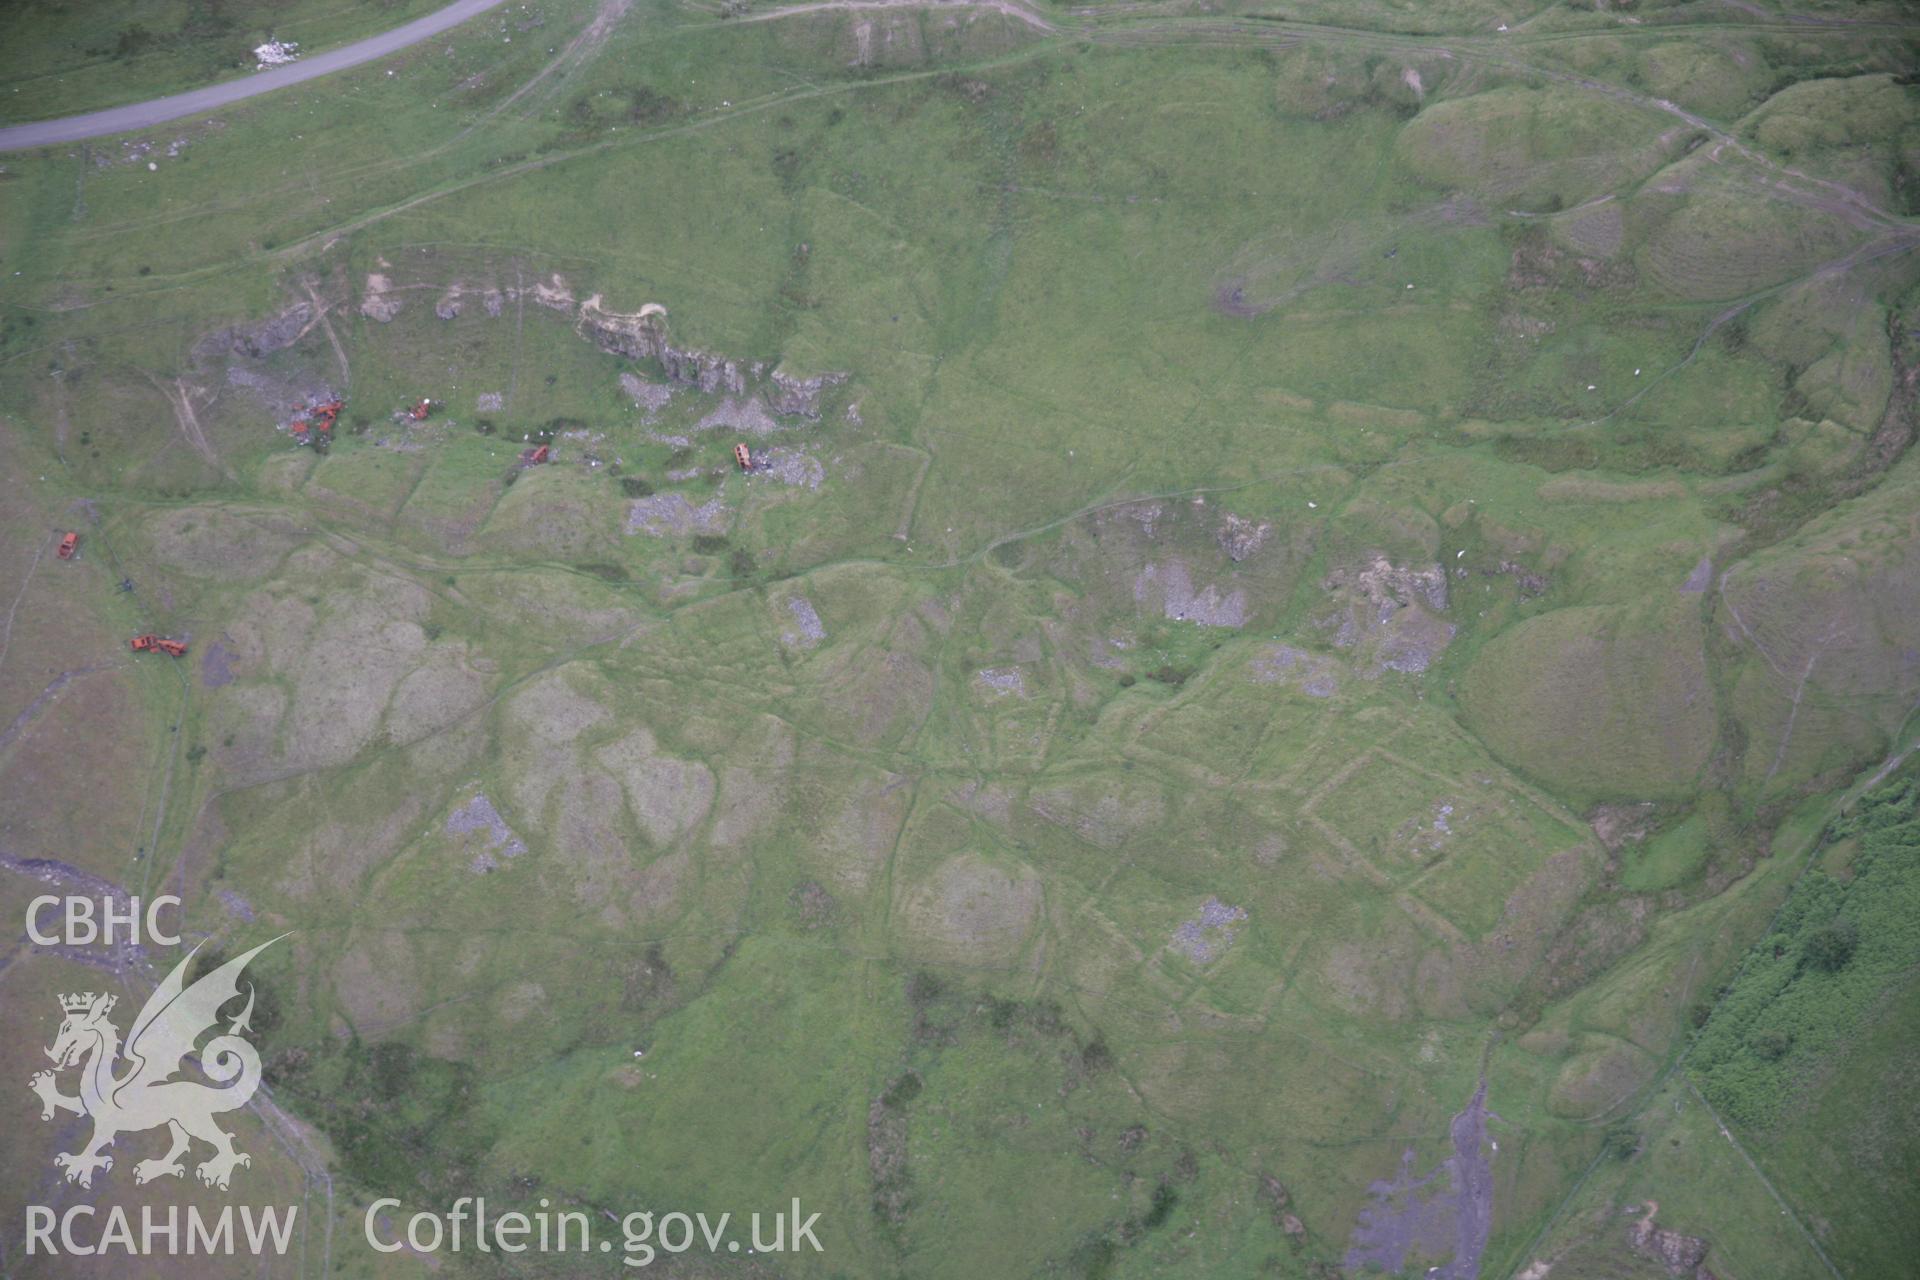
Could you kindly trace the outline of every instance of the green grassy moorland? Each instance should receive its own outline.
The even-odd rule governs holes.
[[[1901,5],[1391,3],[797,6],[527,1],[529,39],[480,20],[392,58],[154,133],[0,158],[0,891],[17,919],[46,876],[185,897],[188,933],[232,954],[290,930],[255,966],[269,1107],[236,1117],[247,1192],[305,1204],[293,1275],[419,1275],[425,1261],[364,1246],[361,1209],[375,1197],[583,1210],[821,1211],[819,1255],[661,1259],[683,1277],[1666,1275],[1669,1255],[1738,1279],[1895,1275],[1913,1247],[1912,769],[1920,642],[1916,24]],[[86,957],[14,944],[1,1006],[12,1070],[38,1070],[59,993],[106,981]],[[5,1221],[58,1188],[29,1093],[3,1134]],[[450,1275],[624,1275],[620,1254],[435,1257]],[[207,1199],[192,1180],[133,1184],[128,1153],[101,1192],[126,1205]],[[340,5],[304,18],[343,37],[416,11]],[[301,409],[346,400],[327,448],[290,434]],[[142,630],[190,638],[185,660],[126,652]],[[93,56],[31,8],[46,58]],[[14,70],[47,111],[98,106]]]

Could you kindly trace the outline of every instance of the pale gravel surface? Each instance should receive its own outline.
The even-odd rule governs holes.
[[[1026,693],[1023,674],[1018,667],[984,668],[977,672],[976,679],[981,685],[1000,694],[1013,694],[1024,697]]]
[[[718,495],[697,508],[682,494],[675,492],[635,500],[630,506],[626,526],[628,535],[643,533],[655,537],[699,533],[723,533],[727,526],[729,512]]]
[[[476,872],[492,871],[498,864],[492,854],[498,853],[510,859],[528,851],[526,844],[508,825],[485,793],[476,793],[468,803],[450,813],[444,826],[447,835],[462,835],[477,832],[485,833],[487,847],[476,854],[470,868]]]
[[[1195,963],[1208,964],[1233,943],[1238,926],[1249,917],[1244,908],[1226,904],[1216,897],[1209,897],[1194,917],[1182,923],[1175,931],[1173,947]]]
[[[799,629],[799,637],[809,648],[825,639],[826,633],[824,626],[814,606],[807,598],[801,596],[790,599],[787,603],[787,608],[794,618]]]
[[[721,404],[710,412],[695,425],[695,430],[702,431],[718,427],[724,427],[757,435],[766,435],[782,429],[758,396],[737,400],[731,397],[723,398]]]

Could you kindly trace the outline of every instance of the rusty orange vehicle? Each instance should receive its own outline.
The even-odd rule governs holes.
[[[317,403],[310,408],[300,409],[288,426],[292,435],[300,444],[314,443],[317,448],[320,437],[329,437],[344,406],[344,401],[336,399],[325,403]]]
[[[537,465],[546,463],[549,458],[549,446],[545,443],[536,447],[530,448],[522,452],[519,460],[526,465]]]
[[[753,470],[753,462],[751,452],[748,445],[744,443],[737,443],[734,447],[734,457],[739,467],[744,473]]]
[[[76,553],[79,535],[75,532],[66,532],[62,538],[57,549],[58,559],[71,559]]]
[[[187,645],[183,642],[161,637],[149,633],[133,637],[130,641],[130,648],[136,652],[160,652],[176,658],[184,656],[187,651]]]

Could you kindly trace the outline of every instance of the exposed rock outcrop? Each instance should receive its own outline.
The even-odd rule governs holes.
[[[609,310],[597,293],[580,306],[575,330],[604,351],[634,359],[658,359],[670,381],[694,387],[707,394],[729,393],[739,395],[744,393],[748,382],[739,362],[714,352],[674,347],[668,336],[666,308],[650,302],[632,314]]]
[[[555,272],[547,281],[537,282],[524,292],[524,296],[539,305],[562,313],[572,313],[575,306],[575,297],[566,279]]]
[[[1690,1277],[1694,1280],[1715,1280],[1714,1274],[1704,1265],[1711,1246],[1705,1240],[1656,1226],[1654,1221],[1658,1208],[1658,1202],[1649,1201],[1646,1212],[1629,1231],[1629,1241],[1635,1249],[1658,1260],[1672,1276]]]
[[[654,358],[665,343],[666,309],[658,304],[646,304],[635,313],[620,313],[604,307],[601,294],[593,294],[581,305],[576,322],[576,332],[606,352],[634,359]]]
[[[1446,571],[1438,565],[1395,565],[1384,555],[1375,554],[1358,567],[1335,568],[1321,585],[1338,603],[1337,609],[1319,619],[1321,625],[1333,630],[1335,646],[1356,648],[1360,652],[1363,672],[1372,677],[1388,670],[1422,674],[1448,645],[1456,632],[1454,625],[1437,616],[1448,608]]]
[[[682,350],[674,348],[663,340],[657,356],[669,378],[674,381],[693,386],[708,394],[730,392],[737,395],[745,392],[746,382],[738,362],[714,353],[696,350]]]
[[[843,372],[833,372],[807,377],[799,377],[777,369],[771,375],[773,390],[768,398],[774,413],[789,416],[802,416],[816,421],[821,417],[820,399],[825,389],[845,382],[849,375]]]
[[[306,332],[314,317],[313,306],[302,300],[293,304],[266,320],[252,326],[237,326],[219,330],[207,336],[196,346],[195,355],[205,358],[234,353],[256,358],[290,346]]]
[[[1380,605],[1391,602],[1402,606],[1422,601],[1436,613],[1447,609],[1447,581],[1445,571],[1437,564],[1419,567],[1394,565],[1384,556],[1376,555],[1354,575],[1356,585],[1373,604]]]
[[[391,322],[402,308],[403,302],[389,277],[379,273],[372,273],[367,276],[360,309],[361,315],[381,323]]]
[[[1215,537],[1224,552],[1236,563],[1246,560],[1262,546],[1271,530],[1270,523],[1229,513],[1223,513],[1222,522]]]
[[[391,277],[378,271],[366,275],[359,304],[359,313],[379,323],[389,322],[402,311],[406,291],[436,289],[435,314],[445,321],[462,315],[469,297],[478,294],[488,317],[500,317],[507,302],[531,303],[572,317],[576,333],[605,352],[633,360],[657,360],[669,381],[711,395],[745,397],[752,393],[775,416],[820,419],[824,392],[849,380],[845,371],[806,375],[757,361],[750,364],[718,352],[674,345],[669,335],[666,307],[651,302],[630,313],[609,308],[599,293],[578,302],[570,282],[558,272],[526,286],[496,286],[457,281],[444,285],[423,283],[397,285]],[[221,350],[229,345],[254,356],[289,345],[309,327],[313,310],[304,302],[267,325],[223,331],[208,341]],[[658,411],[661,393],[644,391],[634,397],[650,412]]]

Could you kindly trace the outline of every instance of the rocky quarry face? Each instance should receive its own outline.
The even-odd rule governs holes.
[[[572,317],[576,333],[605,352],[635,360],[658,360],[669,382],[711,395],[756,396],[776,415],[819,420],[823,392],[849,380],[846,372],[804,374],[759,363],[746,363],[721,353],[675,345],[669,334],[666,307],[651,302],[628,314],[608,307],[599,293],[578,302],[570,282],[559,273],[525,286],[475,286],[457,281],[449,285],[398,285],[385,274],[373,273],[366,277],[359,308],[362,315],[381,323],[391,322],[405,307],[407,292],[428,288],[437,295],[433,310],[440,319],[451,321],[465,312],[468,297],[479,295],[486,315],[498,319],[508,302],[527,302]],[[290,344],[311,320],[309,308],[294,319],[292,335],[272,346],[273,338],[253,339],[253,330],[226,331],[245,353],[255,355]]]
[[[1243,562],[1262,546],[1271,530],[1270,523],[1243,517],[1226,512],[1216,535],[1217,542],[1233,562]]]
[[[821,394],[826,388],[844,383],[849,375],[837,372],[805,377],[790,375],[777,368],[771,375],[774,390],[769,399],[774,412],[778,414],[800,416],[815,420],[821,417],[820,404]]]
[[[1335,646],[1355,649],[1363,673],[1375,677],[1389,670],[1415,674],[1423,673],[1454,638],[1456,627],[1441,617],[1449,605],[1446,572],[1439,564],[1397,565],[1377,552],[1357,565],[1334,569],[1321,584],[1333,600],[1333,607],[1318,617],[1319,625],[1332,631]]]
[[[634,359],[658,359],[671,381],[696,388],[707,394],[745,394],[746,378],[739,362],[715,353],[674,347],[668,337],[666,308],[650,302],[631,314],[606,309],[600,295],[594,294],[579,306],[575,321],[576,332],[606,352]],[[553,278],[564,288],[564,281],[558,276]]]
[[[272,317],[250,326],[237,326],[216,331],[200,341],[195,347],[195,355],[203,359],[235,354],[257,358],[291,346],[303,336],[314,321],[314,308],[307,302],[295,302]]]

